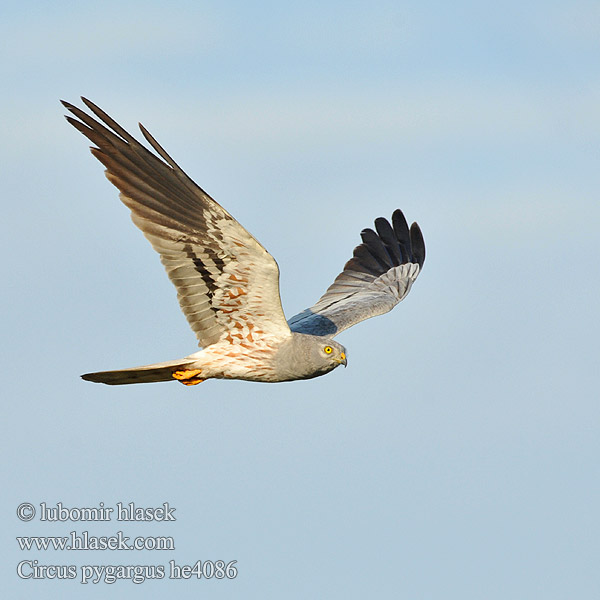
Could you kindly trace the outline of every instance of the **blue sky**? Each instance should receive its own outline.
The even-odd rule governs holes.
[[[594,2],[455,2],[330,2],[300,4],[223,2],[4,3],[1,13],[3,94],[0,157],[4,194],[4,366],[2,579],[11,597],[218,598],[597,598],[600,527],[598,364],[598,144],[600,137],[599,7]],[[79,373],[166,360],[193,352],[196,344],[156,255],[134,226],[81,136],[64,122],[60,98],[76,103],[80,94],[91,98],[133,133],[141,120],[180,165],[265,245],[280,263],[283,306],[289,316],[315,302],[349,257],[362,228],[399,207],[423,228],[428,254],[424,269],[407,299],[391,313],[344,332],[339,339],[349,350],[349,367],[313,381],[272,385],[213,381],[191,388],[173,384],[110,388],[80,381]],[[83,585],[77,581],[19,580],[16,563],[31,558],[42,564],[192,564],[197,560],[238,560],[239,577],[232,581],[124,581]],[[25,501],[78,507],[133,502],[141,506],[175,505],[176,523],[106,524],[19,522],[15,507]],[[113,534],[120,528],[128,535],[171,535],[176,551],[127,553],[22,552],[13,538],[26,535]]]

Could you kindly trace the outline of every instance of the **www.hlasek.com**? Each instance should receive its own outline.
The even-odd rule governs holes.
[[[137,584],[153,579],[233,579],[237,577],[237,561],[209,560],[198,560],[193,564],[178,565],[173,559],[167,565],[159,564],[149,565],[115,564],[105,565],[41,564],[36,558],[20,560],[16,569],[18,577],[23,580],[74,580],[78,578],[82,584],[101,582],[111,584],[119,580],[129,580]],[[121,530],[110,536],[91,535],[88,531],[71,531],[68,536],[22,536],[16,538],[20,551],[84,551],[88,550],[135,551],[175,551],[175,542],[172,536],[139,536],[132,539]],[[37,509],[32,503],[21,503],[17,509],[17,515],[21,521],[30,522],[37,516],[38,520],[54,522],[111,521],[115,516],[117,521],[141,522],[176,521],[175,508],[166,503],[159,507],[140,507],[131,502],[126,505],[118,502],[114,509],[101,503],[98,507],[70,508],[59,502],[56,506],[51,507],[42,502]]]
[[[21,550],[36,550],[40,551],[53,550],[175,550],[174,539],[170,536],[138,536],[132,540],[121,531],[112,536],[95,536],[84,530],[80,535],[75,531],[71,531],[69,536],[29,536],[16,538]]]

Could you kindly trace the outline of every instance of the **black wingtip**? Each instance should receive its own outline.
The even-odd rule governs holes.
[[[412,251],[414,258],[419,265],[420,268],[422,268],[425,260],[426,255],[426,251],[425,246],[423,235],[419,226],[416,222],[413,222],[410,228],[410,238]]]
[[[369,228],[363,229],[361,233],[362,243],[354,249],[353,258],[347,262],[344,268],[374,275],[382,275],[393,267],[408,263],[415,263],[422,267],[425,259],[425,247],[423,237],[418,225],[414,223],[409,227],[404,215],[400,209],[396,209],[392,214],[391,223],[383,217],[375,219],[375,231]]]

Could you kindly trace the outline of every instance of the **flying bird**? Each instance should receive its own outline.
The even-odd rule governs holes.
[[[120,190],[120,199],[131,211],[132,220],[154,247],[176,289],[180,306],[197,338],[201,350],[184,358],[133,368],[84,374],[82,379],[112,385],[173,381],[193,386],[207,379],[237,379],[261,382],[283,382],[317,377],[347,363],[346,349],[333,339],[340,332],[365,319],[388,312],[407,295],[423,266],[425,255],[423,236],[416,222],[409,227],[401,210],[394,211],[390,222],[384,218],[375,219],[375,228],[361,231],[362,241],[333,283],[315,304],[286,321],[280,300],[278,264],[266,249],[223,208],[189,178],[143,126],[139,126],[144,137],[157,154],[152,153],[91,101],[81,98],[96,118],[67,102],[61,102],[72,115],[65,118],[94,144],[90,151],[106,167],[105,176]]]

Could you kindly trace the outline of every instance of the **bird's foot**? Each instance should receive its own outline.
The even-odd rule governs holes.
[[[172,372],[172,377],[177,380],[181,383],[187,386],[197,385],[205,380],[197,376],[202,372],[197,369],[192,369],[188,370],[181,370]]]

